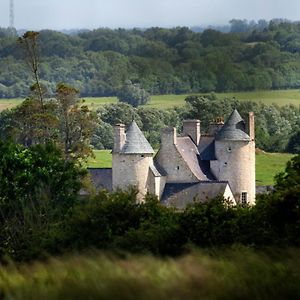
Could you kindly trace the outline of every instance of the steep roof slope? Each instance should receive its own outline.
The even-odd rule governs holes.
[[[203,163],[201,163],[200,159],[200,155],[196,145],[195,144],[191,139],[190,137],[178,137],[176,147],[181,156],[188,166],[189,168],[196,177],[200,180],[206,180],[213,179],[213,177],[210,172],[209,167],[208,167]]]
[[[124,145],[120,152],[120,153],[125,154],[154,154],[154,151],[142,132],[137,125],[135,121],[133,121],[126,132],[126,140]]]

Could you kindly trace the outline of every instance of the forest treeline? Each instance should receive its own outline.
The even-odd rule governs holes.
[[[155,149],[159,148],[161,130],[166,127],[176,127],[180,134],[182,130],[183,120],[188,119],[201,119],[201,130],[202,134],[208,133],[209,124],[218,117],[222,117],[226,120],[234,108],[237,108],[247,125],[248,121],[248,112],[253,111],[255,115],[256,147],[271,152],[281,152],[300,153],[300,106],[286,105],[281,107],[276,105],[266,105],[262,103],[248,101],[239,101],[236,99],[218,99],[214,93],[207,95],[190,96],[185,99],[186,105],[183,107],[177,107],[162,110],[153,108],[141,107],[135,108],[128,104],[124,103],[110,104],[102,107],[97,110],[98,122],[93,133],[91,144],[97,149],[112,149],[113,145],[113,127],[115,124],[122,123],[129,125],[133,119],[135,120],[144,133],[146,137]],[[0,116],[0,138],[7,127],[5,124],[4,115]]]
[[[127,30],[123,29],[111,29],[103,28],[91,31],[83,31],[73,35],[69,35],[59,32],[47,30],[41,31],[39,37],[39,47],[41,60],[40,69],[40,75],[44,85],[48,87],[49,93],[53,94],[56,89],[56,83],[65,82],[75,87],[81,91],[82,96],[108,96],[115,95],[127,79],[138,84],[151,94],[186,93],[221,91],[243,91],[248,90],[300,88],[300,24],[295,22],[281,21],[261,22],[255,25],[244,21],[235,20],[231,25],[231,32],[225,33],[212,29],[208,29],[202,32],[195,32],[186,27],[180,27],[169,29],[162,28],[136,29]],[[0,29],[0,98],[23,97],[28,94],[28,88],[32,83],[28,75],[23,53],[16,41],[17,37],[11,35],[9,31]]]

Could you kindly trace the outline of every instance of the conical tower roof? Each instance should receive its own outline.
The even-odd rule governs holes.
[[[124,145],[120,153],[125,154],[154,154],[154,150],[153,149],[137,125],[135,121],[133,121],[126,132],[126,140]]]
[[[221,140],[250,141],[250,137],[249,136],[245,131],[245,123],[244,121],[236,109],[231,113],[231,114],[226,122],[216,136],[216,140]]]

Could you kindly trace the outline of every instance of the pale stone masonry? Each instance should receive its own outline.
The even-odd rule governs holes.
[[[210,124],[208,133],[202,136],[200,132],[200,120],[184,120],[182,136],[178,136],[175,128],[165,128],[161,134],[161,147],[155,156],[152,148],[135,122],[131,123],[126,132],[123,124],[116,125],[113,152],[112,173],[106,168],[102,175],[100,170],[94,170],[96,180],[104,182],[95,182],[96,186],[114,190],[127,189],[131,186],[135,186],[139,191],[138,200],[142,202],[146,193],[154,193],[163,204],[182,208],[194,200],[206,201],[211,198],[221,195],[235,203],[241,202],[255,204],[255,154],[254,117],[253,112],[249,113],[249,133],[247,133],[245,123],[238,112],[234,110],[225,123],[220,117]]]

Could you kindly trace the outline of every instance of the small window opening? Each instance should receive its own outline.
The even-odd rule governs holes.
[[[177,166],[177,170],[179,170],[179,166]]]
[[[248,200],[247,202],[248,199],[247,198],[247,192],[242,192],[241,195],[241,203],[243,204],[247,204]]]
[[[227,166],[228,163],[226,162],[225,161],[224,166]]]
[[[144,158],[144,155],[141,155],[142,158]]]

